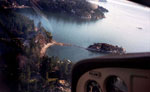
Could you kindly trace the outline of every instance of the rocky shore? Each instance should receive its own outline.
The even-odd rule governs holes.
[[[107,12],[108,12],[108,10],[95,4],[93,4],[89,2],[88,2],[85,0],[50,0],[52,1],[44,0],[40,0],[36,2],[32,2],[32,7],[33,5],[35,6],[36,4],[36,7],[40,7],[40,8],[42,11],[62,13],[72,16],[83,19],[88,20],[96,20],[101,19],[105,17],[104,13]]]
[[[121,54],[126,52],[124,48],[116,46],[111,45],[106,43],[94,43],[94,44],[89,46],[87,49],[88,50],[93,52],[104,53],[111,53],[116,54],[114,53],[118,54]]]
[[[89,2],[85,0],[26,0],[25,2],[25,0],[21,2],[17,0],[12,1],[14,2],[10,2],[6,1],[0,2],[1,3],[4,5],[2,7],[5,9],[20,9],[27,8],[31,9],[29,8],[37,9],[43,12],[60,13],[67,14],[65,15],[76,17],[80,19],[87,20],[96,20],[101,19],[105,17],[104,13],[107,12],[108,12],[108,10],[102,7],[95,4]]]

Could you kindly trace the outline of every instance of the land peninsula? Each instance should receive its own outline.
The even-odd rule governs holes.
[[[85,0],[50,0],[52,1],[46,0],[41,0],[37,2],[36,1],[36,6],[38,4],[41,9],[45,11],[53,12],[57,12],[66,14],[70,15],[74,17],[77,17],[83,19],[92,20],[96,20],[101,19],[105,17],[104,13],[107,12],[108,12],[108,10],[95,4],[89,2]],[[35,2],[33,3],[34,5],[35,3]]]
[[[53,40],[52,34],[46,30],[42,26],[40,22],[39,22],[37,26],[35,26],[34,21],[29,19],[29,18],[22,15],[15,11],[15,9],[22,9],[24,6],[29,9],[33,7],[39,7],[38,9],[47,11],[52,12],[56,12],[65,13],[69,15],[75,16],[79,18],[88,19],[99,19],[104,17],[104,12],[108,12],[104,8],[97,6],[91,6],[88,2],[84,1],[80,2],[79,0],[29,0],[22,0],[25,2],[18,2],[21,0],[13,0],[13,2],[5,0],[4,1],[0,1],[0,36],[0,54],[2,70],[0,70],[0,73],[2,73],[4,77],[9,79],[8,83],[6,83],[10,88],[13,92],[65,92],[70,92],[71,86],[71,70],[74,64],[69,60],[65,59],[61,60],[57,57],[47,57],[45,53],[47,48],[50,46],[54,45],[58,45],[62,46],[66,44],[62,43],[59,43]],[[22,6],[21,8],[18,6]]]
[[[6,3],[2,6],[6,9],[10,9],[11,8],[16,9],[14,8],[18,9],[22,9],[24,8],[37,10],[38,8],[38,11],[54,13],[62,13],[67,15],[70,16],[76,17],[80,19],[87,20],[96,20],[101,19],[105,17],[104,13],[107,12],[108,12],[108,10],[100,6],[90,2],[86,0],[23,0],[21,3],[20,0],[9,0],[12,2],[8,2],[7,0],[4,2],[2,3]]]
[[[71,88],[71,71],[73,64],[70,60],[65,59],[61,60],[57,57],[48,57],[44,54],[42,57],[40,52],[45,45],[51,43],[52,43],[52,35],[51,33],[46,31],[44,27],[43,28],[40,22],[39,22],[37,26],[35,26],[34,21],[16,12],[12,9],[5,9],[1,7],[0,8],[0,60],[0,76],[6,78],[3,80],[8,89],[6,90],[11,90],[11,92],[65,92],[70,92]]]

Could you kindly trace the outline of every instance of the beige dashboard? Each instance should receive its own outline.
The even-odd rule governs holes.
[[[150,92],[150,70],[138,69],[120,68],[100,68],[98,69],[94,69],[87,72],[82,75],[78,81],[76,91],[79,92]],[[112,82],[114,83],[115,86],[112,86]],[[92,90],[96,89],[95,90],[95,91]],[[109,79],[109,83],[108,81]]]

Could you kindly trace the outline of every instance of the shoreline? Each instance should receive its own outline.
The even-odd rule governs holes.
[[[41,1],[33,2],[32,0],[31,5],[31,7],[32,5],[34,9],[35,7],[39,9],[37,10],[41,10],[46,12],[49,11],[52,13],[62,13],[66,14],[70,16],[70,15],[76,17],[80,19],[87,20],[96,20],[100,19],[105,18],[105,17],[104,13],[108,12],[108,10],[98,5],[91,3],[90,3],[86,1],[72,1],[74,0],[68,1],[69,0],[63,1],[60,0],[56,1],[50,1],[52,2],[46,1],[45,2]]]
[[[20,2],[12,2],[14,3],[5,2],[9,4],[8,6],[3,6],[4,9],[31,9],[31,8],[36,11],[48,12],[55,13],[62,13],[67,15],[70,16],[76,17],[82,20],[97,20],[105,18],[105,14],[103,14],[109,11],[105,8],[96,4],[91,3],[87,1],[82,1],[68,0],[62,1],[64,0],[47,1],[49,0],[43,1],[33,1],[31,0],[31,2],[27,2],[30,4],[24,4],[26,3],[20,4],[18,3]]]
[[[56,40],[50,40],[52,41],[46,44],[43,44],[45,45],[41,48],[40,53],[40,57],[43,57],[45,54],[48,48],[55,45],[62,46],[73,46],[71,44],[67,44],[59,42],[54,41]]]

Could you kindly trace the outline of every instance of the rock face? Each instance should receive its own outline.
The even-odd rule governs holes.
[[[125,49],[124,49],[121,47],[115,46],[105,43],[93,43],[95,44],[91,45],[87,48],[87,50],[95,52],[106,53],[117,53],[118,54],[125,53]]]

